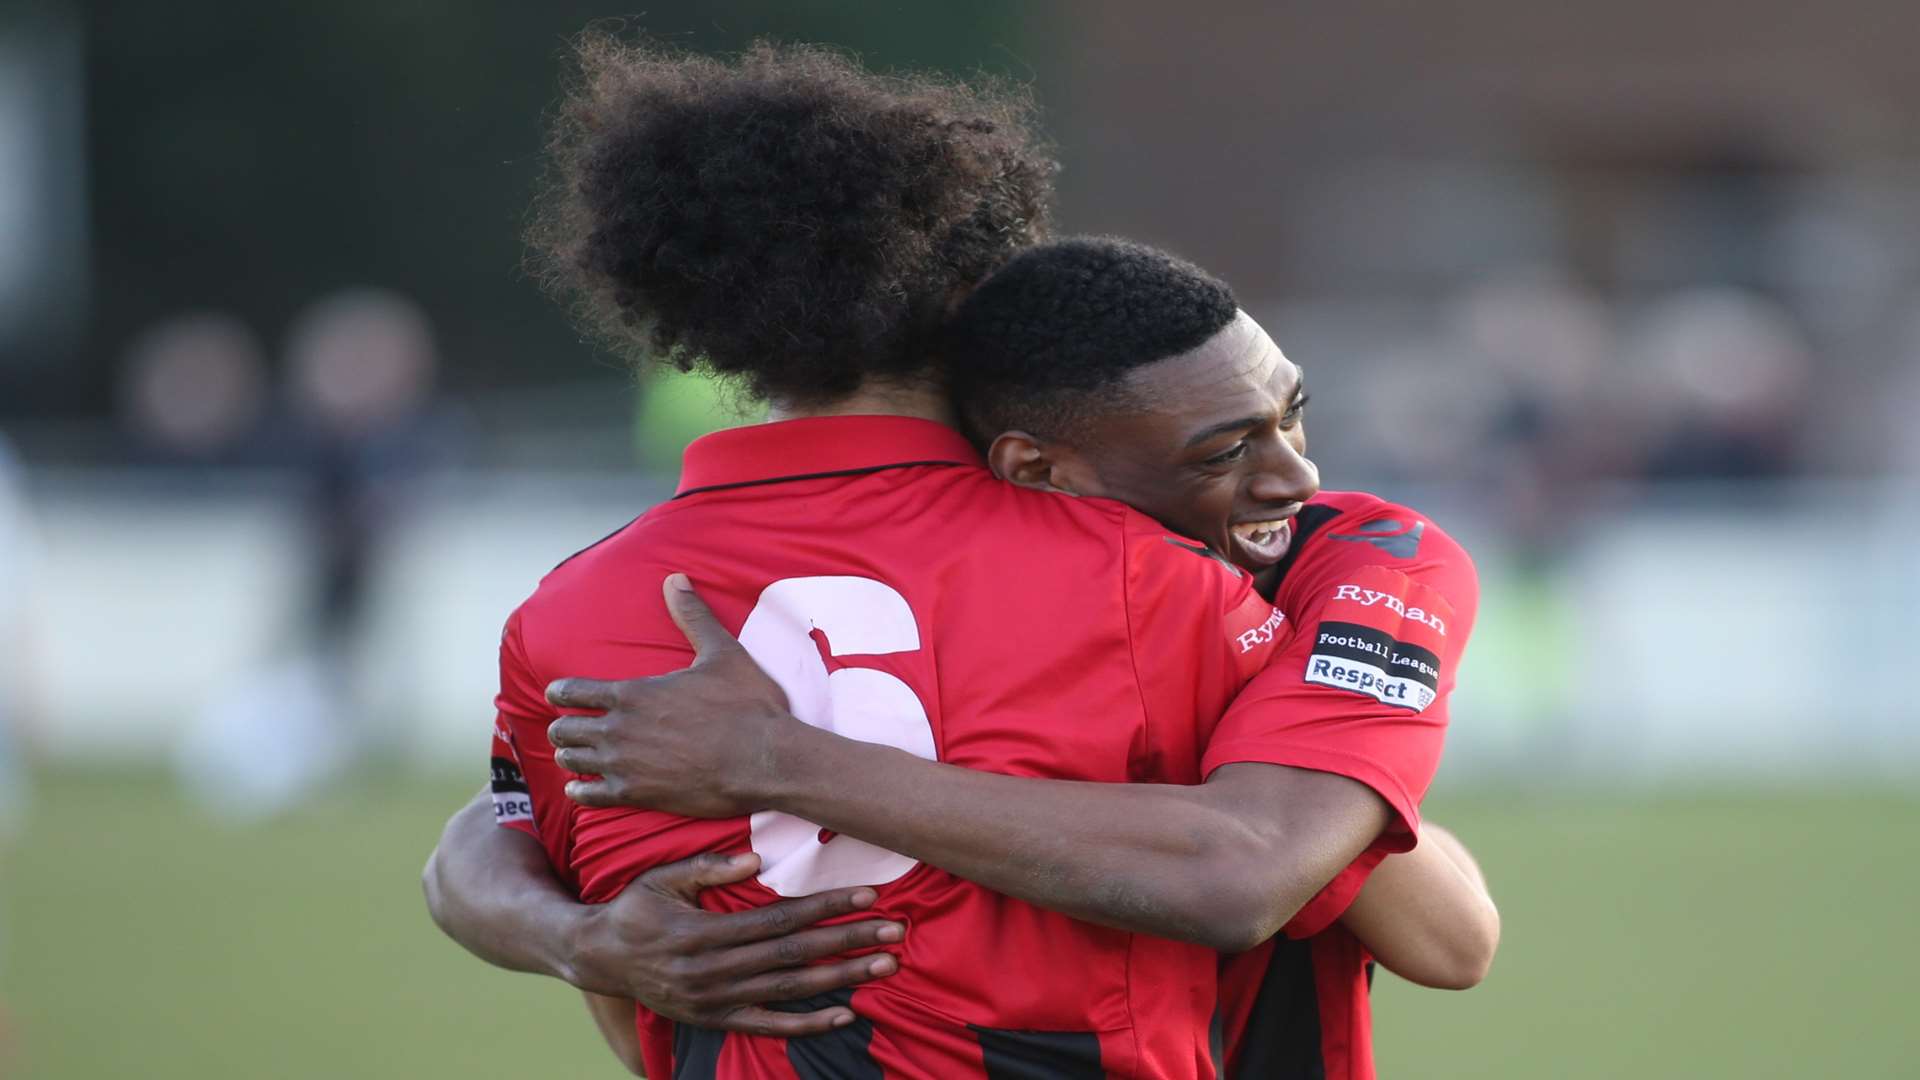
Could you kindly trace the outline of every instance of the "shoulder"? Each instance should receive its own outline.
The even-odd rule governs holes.
[[[1318,518],[1302,537],[1276,597],[1289,616],[1305,619],[1332,610],[1357,612],[1368,607],[1391,613],[1396,622],[1409,617],[1426,622],[1444,636],[1460,639],[1471,630],[1480,594],[1477,571],[1468,553],[1444,528],[1412,508],[1365,493],[1332,492],[1316,498],[1307,510],[1319,509]]]
[[[644,610],[648,615],[660,608],[657,584],[670,572],[656,539],[652,537],[658,506],[561,561],[545,575],[509,617],[506,632],[510,643],[521,649],[530,661],[593,637],[598,629]],[[655,588],[643,587],[645,582],[655,583]]]
[[[969,543],[1000,558],[1012,554],[1073,568],[1076,578],[1097,579],[1106,567],[1133,577],[1143,572],[1183,578],[1217,579],[1229,582],[1244,577],[1243,573],[1196,542],[1171,532],[1154,519],[1121,502],[1102,497],[1080,497],[1057,492],[1040,491],[1007,483],[983,472],[952,505],[967,531]]]
[[[969,558],[1018,562],[1040,567],[1067,586],[1094,595],[1111,590],[1131,608],[1152,614],[1157,621],[1171,623],[1190,616],[1217,619],[1253,598],[1250,576],[1197,541],[1171,532],[1154,519],[1121,502],[1105,498],[1075,496],[1020,487],[987,476],[979,503],[968,503]],[[1261,619],[1272,608],[1261,605]]]
[[[1137,580],[1162,580],[1193,584],[1204,584],[1210,588],[1238,593],[1252,588],[1249,574],[1201,542],[1171,531],[1156,520],[1121,503],[1100,499],[1085,501],[1106,506],[1112,513],[1112,523],[1123,543],[1130,577]]]
[[[1287,580],[1312,579],[1365,566],[1381,566],[1420,580],[1466,588],[1477,595],[1477,574],[1469,554],[1442,526],[1418,510],[1363,492],[1326,492],[1312,501],[1302,513],[1304,524],[1298,550],[1287,572]]]
[[[1156,520],[1119,501],[1096,497],[1080,497],[1019,487],[985,475],[990,492],[983,492],[976,512],[968,513],[965,524],[970,533],[968,560],[1043,568],[1050,579],[1086,598],[1105,597],[1117,602],[1132,635],[1157,634],[1193,637],[1199,627],[1228,627],[1230,641],[1255,631],[1263,643],[1272,636],[1273,607],[1254,592],[1250,576],[1197,541],[1171,532]]]
[[[1064,543],[1092,543],[1114,547],[1124,543],[1131,530],[1150,520],[1124,504],[1110,499],[1079,497],[1063,493],[1040,491],[1005,482],[983,471],[977,476],[969,477],[967,507],[984,511],[973,521],[972,528],[1006,530]]]
[[[1162,657],[1175,650],[1210,654],[1213,642],[1222,645],[1245,679],[1263,663],[1282,636],[1284,615],[1254,588],[1252,576],[1199,542],[1172,532],[1151,518],[1123,506],[1125,514],[1117,520],[1125,540],[1124,587],[1131,635],[1137,647],[1148,641],[1160,643],[1149,650]]]

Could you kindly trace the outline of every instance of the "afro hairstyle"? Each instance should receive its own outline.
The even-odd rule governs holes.
[[[1032,125],[1032,103],[1018,91],[933,77],[876,75],[826,48],[762,43],[727,59],[663,51],[590,31],[575,47],[578,69],[558,110],[549,144],[549,171],[529,230],[530,264],[585,325],[627,356],[735,378],[754,398],[813,404],[845,395],[871,376],[914,378],[927,371],[935,333],[953,301],[1016,252],[1045,237],[1057,165]]]

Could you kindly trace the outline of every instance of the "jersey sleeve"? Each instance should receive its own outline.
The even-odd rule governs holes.
[[[1134,778],[1198,784],[1204,777],[1195,767],[1207,737],[1241,687],[1267,664],[1283,634],[1285,620],[1278,608],[1254,591],[1249,576],[1199,545],[1167,534],[1148,519],[1130,514],[1127,532],[1125,598],[1133,664],[1146,718],[1146,745],[1135,763]]]
[[[1283,936],[1295,939],[1313,936],[1336,922],[1352,904],[1373,872],[1389,853],[1385,847],[1374,845],[1362,853],[1298,910],[1281,931]]]
[[[1368,854],[1378,855],[1411,849],[1417,834],[1420,803],[1439,763],[1448,719],[1447,701],[1478,604],[1477,576],[1463,549],[1429,523],[1399,531],[1388,545],[1368,542],[1385,532],[1362,520],[1340,522],[1329,537],[1316,538],[1321,558],[1300,560],[1277,597],[1295,626],[1292,634],[1229,709],[1205,750],[1203,769],[1208,773],[1230,762],[1258,762],[1336,773],[1365,784],[1386,800],[1394,816]],[[1309,905],[1313,917],[1288,930],[1294,932],[1339,916],[1371,868],[1364,857]]]
[[[495,701],[496,717],[493,731],[491,788],[497,825],[528,833],[540,841],[554,869],[568,882],[576,881],[570,865],[574,804],[564,795],[565,774],[553,760],[553,750],[544,733],[556,714],[544,699],[544,681],[534,672],[525,643],[521,613],[517,610],[505,624],[499,654],[500,682]]]

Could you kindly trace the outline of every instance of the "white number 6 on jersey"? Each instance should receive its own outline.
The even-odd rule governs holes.
[[[834,655],[877,654],[917,651],[920,647],[917,623],[905,599],[894,588],[873,579],[850,576],[785,578],[765,588],[741,629],[738,639],[753,658],[786,691],[793,714],[805,723],[851,738],[895,747],[932,761],[937,757],[932,730],[923,703],[907,684],[887,672],[851,666],[828,672],[810,632],[817,628],[825,635]],[[915,860],[850,837],[836,835],[823,841],[821,826],[788,814],[768,811],[751,815],[751,848],[762,857],[761,883],[782,896],[797,896],[833,888],[882,884],[896,880],[915,866]]]

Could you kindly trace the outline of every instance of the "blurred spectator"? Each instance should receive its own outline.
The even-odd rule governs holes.
[[[257,338],[238,320],[215,311],[176,316],[145,331],[127,348],[122,368],[121,405],[136,460],[157,464],[235,465],[256,450],[266,406],[266,361]]]
[[[1617,473],[1629,439],[1622,438],[1620,422],[1627,393],[1618,367],[1612,314],[1595,294],[1550,270],[1532,269],[1492,276],[1455,297],[1442,314],[1456,372],[1471,372],[1470,384],[1484,387],[1485,400],[1467,433],[1475,437],[1470,478],[1498,530],[1499,558],[1508,571],[1485,579],[1477,650],[1503,676],[1480,687],[1480,716],[1471,738],[1510,746],[1544,746],[1565,733],[1562,700],[1579,623],[1578,613],[1553,584],[1569,560],[1578,558],[1588,516],[1605,510],[1596,505],[1596,479]]]
[[[1344,405],[1361,404],[1360,430],[1370,452],[1361,460],[1360,471],[1373,484],[1428,484],[1436,479],[1486,489],[1486,474],[1502,463],[1487,459],[1487,431],[1494,426],[1502,406],[1503,388],[1493,372],[1460,352],[1454,343],[1427,333],[1371,350],[1366,377],[1319,395],[1316,407],[1335,397]],[[1322,432],[1342,423],[1331,406],[1322,410]],[[1342,476],[1340,486],[1357,486],[1355,480]],[[1309,439],[1316,435],[1309,420]]]
[[[1575,413],[1606,367],[1613,347],[1609,315],[1596,296],[1548,271],[1527,271],[1489,279],[1470,290],[1457,301],[1451,318],[1456,335],[1504,379],[1517,405],[1561,419]]]
[[[1611,313],[1595,295],[1549,271],[1534,270],[1501,275],[1476,285],[1454,300],[1444,316],[1457,358],[1454,371],[1479,372],[1476,383],[1491,379],[1474,450],[1476,481],[1497,508],[1506,534],[1522,556],[1539,557],[1560,549],[1556,541],[1588,512],[1593,480],[1618,474],[1634,440],[1622,437],[1622,419],[1631,415],[1628,384],[1619,368]]]
[[[318,550],[314,631],[320,651],[337,656],[349,643],[365,606],[369,570],[380,542],[406,510],[423,468],[441,454],[451,437],[451,423],[430,407],[438,358],[428,319],[416,304],[394,293],[364,288],[340,293],[319,301],[296,318],[287,347],[289,400],[302,433],[304,466],[312,472],[311,517]]]
[[[1651,384],[1641,412],[1656,425],[1649,433],[1644,473],[1653,480],[1748,479],[1781,476],[1799,464],[1800,429],[1811,372],[1810,350],[1786,312],[1754,295],[1730,289],[1703,289],[1674,296],[1656,305],[1642,322],[1635,357],[1639,375]]]
[[[315,560],[309,618],[294,646],[221,694],[182,747],[181,762],[191,790],[229,817],[255,817],[292,806],[350,765],[371,730],[360,718],[355,682],[356,652],[365,622],[371,579],[382,545],[413,503],[415,484],[451,439],[452,424],[433,405],[432,391],[438,358],[429,322],[416,304],[391,292],[358,288],[321,299],[297,317],[289,334],[286,361],[291,456],[308,478],[307,513]]]

